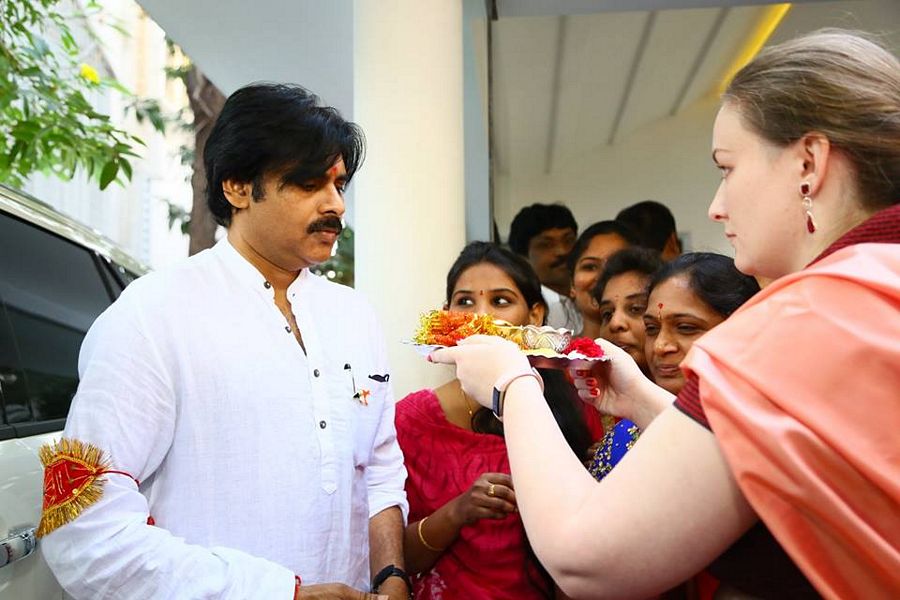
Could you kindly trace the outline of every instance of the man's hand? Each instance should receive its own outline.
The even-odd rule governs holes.
[[[379,598],[390,598],[390,600],[408,600],[410,594],[412,590],[408,590],[404,581],[399,577],[388,577],[381,585],[378,590]]]
[[[343,584],[335,583],[327,584],[301,585],[295,596],[295,600],[398,600],[406,598],[406,596],[390,596],[379,594],[372,594],[360,591]],[[405,591],[405,586],[401,581],[401,586]]]
[[[469,525],[481,519],[487,518],[494,519],[503,519],[516,510],[515,493],[510,475],[503,473],[483,473],[473,484],[469,489],[454,500],[453,518],[460,526]]]

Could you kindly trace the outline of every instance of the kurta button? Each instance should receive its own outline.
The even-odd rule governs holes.
[[[313,373],[315,377],[319,377],[320,375],[320,371],[317,369],[316,368],[313,372]]]
[[[264,286],[266,289],[270,289],[272,287],[270,282],[266,281],[264,281]]]
[[[325,429],[327,425],[326,421],[323,420],[319,422],[319,425],[321,429]]]

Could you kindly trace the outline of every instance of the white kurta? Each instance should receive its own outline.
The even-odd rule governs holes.
[[[542,294],[548,306],[547,324],[556,328],[562,328],[570,330],[576,334],[582,331],[583,323],[583,318],[573,300],[570,298],[561,295],[547,286],[541,285]]]
[[[361,589],[368,589],[368,518],[395,504],[408,512],[403,486],[406,475],[394,428],[394,402],[389,382],[376,381],[389,373],[382,334],[370,306],[357,292],[303,271],[287,292],[308,353],[304,353],[274,302],[274,293],[257,270],[225,240],[169,270],[151,273],[135,281],[93,325],[82,347],[79,364],[81,380],[65,430],[65,436],[96,444],[112,459],[112,468],[130,473],[141,482],[140,491],[127,476],[108,474],[102,499],[75,520],[42,539],[43,553],[62,586],[77,599],[292,598],[295,572],[307,583],[340,581]],[[369,390],[368,405],[353,397],[355,391]],[[145,524],[149,513],[157,526]]]

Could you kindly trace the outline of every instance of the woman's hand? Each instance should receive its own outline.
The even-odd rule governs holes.
[[[525,372],[530,371],[531,367],[527,358],[515,343],[496,336],[476,335],[460,341],[457,346],[437,350],[427,357],[433,363],[456,364],[456,374],[465,393],[481,405],[488,408],[492,408],[492,396],[493,386],[501,376],[514,371]]]
[[[470,525],[481,519],[503,519],[516,510],[516,500],[510,475],[502,473],[483,473],[473,484],[469,489],[454,500],[453,519],[461,526]]]
[[[568,368],[580,397],[603,413],[631,420],[643,428],[674,399],[672,395],[658,387],[645,377],[631,356],[613,343],[603,339],[597,339],[596,343],[601,346],[604,352],[612,360],[594,363],[592,368],[585,368],[584,363]]]

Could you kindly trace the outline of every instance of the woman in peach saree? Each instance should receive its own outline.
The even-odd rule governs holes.
[[[761,520],[819,593],[830,598],[897,598],[900,589],[900,295],[900,62],[889,51],[856,34],[828,29],[767,49],[737,74],[726,91],[713,130],[713,159],[723,177],[709,210],[735,248],[735,265],[747,274],[774,279],[771,285],[695,344],[684,363],[688,380],[677,399],[645,378],[620,349],[604,344],[613,362],[600,372],[574,372],[582,396],[606,413],[635,421],[645,432],[619,465],[599,484],[586,474],[556,431],[525,357],[510,342],[480,336],[431,355],[434,362],[455,363],[464,390],[486,407],[498,398],[520,511],[533,548],[562,590],[574,598],[643,598],[663,591],[714,561]]]

